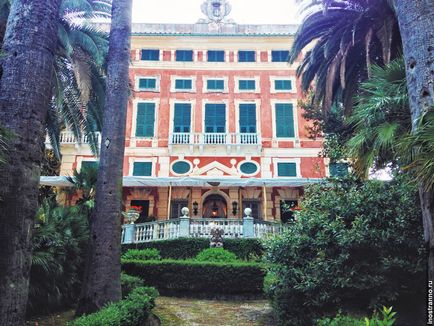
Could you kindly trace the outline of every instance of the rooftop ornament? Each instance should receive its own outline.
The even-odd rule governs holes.
[[[230,24],[234,24],[233,19],[227,19],[227,16],[230,14],[232,7],[227,0],[206,0],[201,6],[202,12],[206,15],[208,19],[200,19],[198,23],[221,24],[227,23]]]

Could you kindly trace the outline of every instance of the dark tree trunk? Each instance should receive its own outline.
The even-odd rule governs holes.
[[[434,72],[434,6],[432,0],[395,0],[395,5],[403,44],[404,56],[406,64],[406,73],[410,104],[413,131],[417,130],[419,119],[422,114],[429,109],[433,109],[434,101],[434,82],[433,78]],[[427,189],[424,185],[420,185],[419,193],[421,202],[422,210],[425,240],[429,249],[428,278],[434,282],[434,189]]]
[[[2,60],[3,72],[0,89],[0,124],[15,135],[9,143],[8,161],[0,167],[0,325],[5,326],[23,325],[28,294],[29,271],[31,264],[31,239],[35,213],[37,209],[38,189],[43,146],[46,113],[50,105],[54,52],[56,48],[59,4],[61,0],[14,0],[9,17],[3,47],[4,56]]]
[[[107,92],[103,123],[101,151],[96,193],[96,203],[91,222],[91,235],[86,273],[83,285],[82,293],[77,311],[78,315],[95,311],[103,307],[106,303],[121,300],[120,269],[120,230],[123,166],[125,139],[126,115],[129,93],[129,72],[132,0],[114,0],[112,8],[112,22],[109,43]]]

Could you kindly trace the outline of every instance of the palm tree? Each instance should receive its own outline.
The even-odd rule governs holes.
[[[94,133],[102,129],[102,109],[104,105],[105,87],[105,61],[108,45],[108,35],[88,22],[94,19],[109,18],[111,11],[111,0],[85,0],[75,1],[63,0],[59,9],[58,42],[54,66],[53,79],[53,96],[47,117],[47,132],[54,152],[59,159],[61,157],[59,140],[60,131],[66,127],[72,130],[77,140],[81,140],[83,132],[87,136],[92,150],[97,155],[99,145]],[[0,40],[5,35],[1,33],[2,18],[7,19],[9,14],[10,0],[0,0]]]
[[[353,135],[347,143],[348,154],[355,161],[354,166],[360,176],[366,177],[370,168],[380,169],[393,162],[401,161],[401,167],[405,164],[398,149],[400,143],[411,130],[411,119],[408,104],[408,95],[406,85],[404,60],[400,58],[393,61],[384,67],[373,65],[371,69],[371,78],[360,85],[360,94],[356,98],[356,104],[352,114],[346,122],[353,125]]]
[[[369,67],[372,63],[381,64],[387,64],[396,54],[399,47],[399,34],[395,17],[392,8],[387,0],[324,0],[326,12],[318,5],[321,1],[305,1],[304,11],[308,14],[296,34],[290,57],[291,64],[298,59],[304,49],[308,48],[297,70],[297,75],[301,77],[303,90],[307,91],[315,83],[315,91],[312,100],[317,103],[322,103],[323,111],[328,111],[334,102],[344,104],[346,113],[350,113],[353,105],[353,96],[357,90],[359,82],[367,79],[369,72]]]
[[[387,64],[398,46],[399,40],[393,41],[393,32],[397,23],[401,40],[406,71],[406,76],[413,134],[417,130],[424,114],[428,114],[434,108],[433,71],[434,42],[432,34],[434,27],[434,6],[428,0],[306,0],[306,8],[311,10],[296,36],[291,58],[293,62],[305,47],[315,41],[312,49],[307,52],[297,72],[302,76],[302,86],[304,90],[315,80],[316,90],[315,101],[322,101],[323,107],[326,111],[333,101],[342,102],[348,112],[352,109],[352,99],[357,90],[357,82],[367,79],[370,63]],[[419,189],[421,203],[425,240],[429,249],[429,279],[434,282],[434,188],[421,182]],[[358,47],[360,51],[353,51]]]
[[[2,72],[0,88],[0,125],[14,136],[9,142],[7,162],[0,167],[0,294],[0,325],[8,326],[23,325],[28,294],[28,285],[31,260],[31,239],[34,219],[38,203],[38,187],[42,154],[41,143],[44,138],[45,119],[52,95],[51,85],[57,40],[58,16],[61,0],[33,0],[30,6],[28,0],[14,0],[12,3],[2,49]]]
[[[129,70],[132,0],[113,0],[112,20],[109,43],[107,87],[111,90],[107,94],[103,120],[102,141],[97,183],[96,202],[91,222],[90,239],[88,258],[82,293],[77,310],[77,314],[89,313],[99,309],[109,302],[121,300],[120,269],[120,221],[121,213],[123,165],[126,121],[126,115],[129,93]]]

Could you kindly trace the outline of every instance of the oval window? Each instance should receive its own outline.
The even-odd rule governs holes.
[[[177,174],[185,174],[189,172],[191,167],[189,163],[185,161],[177,161],[179,162],[175,162],[172,167],[173,172]]]
[[[249,162],[245,162],[247,163],[242,163],[240,166],[240,171],[244,174],[253,174],[257,172],[258,170],[258,168],[256,164]]]

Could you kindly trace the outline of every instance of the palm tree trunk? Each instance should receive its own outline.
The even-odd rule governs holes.
[[[406,61],[406,73],[412,120],[412,127],[414,133],[418,126],[418,121],[422,114],[434,106],[434,82],[433,78],[434,64],[434,7],[431,0],[395,0],[395,5],[403,44],[405,63]],[[425,240],[429,249],[429,253],[428,274],[429,280],[434,281],[434,189],[427,189],[424,185],[420,185],[419,191],[422,210],[422,214]]]
[[[112,22],[109,43],[107,91],[103,122],[102,141],[96,193],[96,203],[91,222],[91,234],[86,273],[83,285],[82,293],[77,311],[77,315],[93,312],[99,309],[109,302],[114,302],[121,299],[120,271],[120,226],[122,191],[122,183],[126,120],[126,115],[129,93],[129,72],[132,0],[114,0],[112,10]]]
[[[3,72],[0,89],[0,124],[12,133],[14,138],[10,140],[7,163],[1,166],[0,177],[0,326],[23,325],[28,294],[29,273],[31,264],[31,240],[34,218],[37,208],[38,190],[43,144],[46,114],[49,107],[52,91],[51,83],[53,71],[54,52],[57,44],[58,15],[60,0],[14,0],[7,25],[3,48],[2,68]]]

